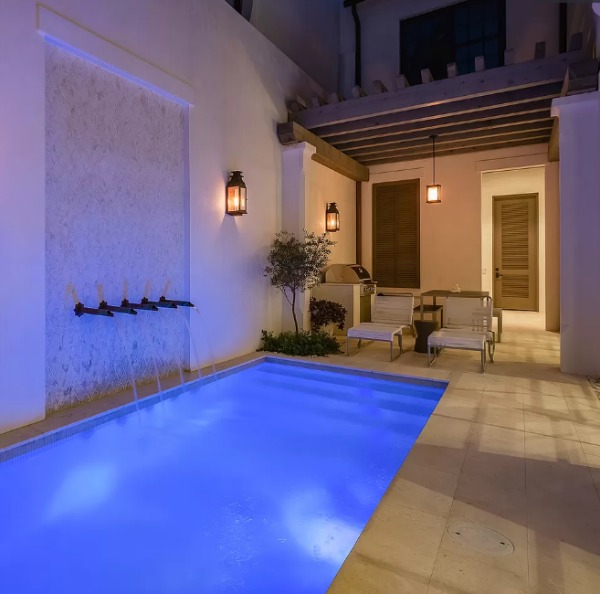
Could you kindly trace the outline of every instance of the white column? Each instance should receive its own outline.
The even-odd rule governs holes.
[[[566,373],[600,377],[600,130],[600,93],[594,92],[557,99],[553,103],[553,116],[559,115],[560,181],[560,277],[561,299],[560,313],[561,325],[561,370]]]
[[[293,233],[299,238],[303,237],[304,230],[306,226],[306,212],[309,188],[308,177],[312,162],[312,156],[316,151],[315,147],[307,143],[298,143],[300,144],[285,147],[283,151],[282,182],[282,229]],[[299,298],[299,301],[296,306],[296,313],[298,320],[299,328],[309,329],[308,310],[309,291]],[[282,326],[284,330],[290,330],[294,328],[290,305],[284,300],[283,309],[283,321]]]
[[[36,3],[17,0],[0,1],[0,78],[3,90],[0,94],[0,112],[2,116],[2,131],[0,138],[0,304],[0,433],[45,418],[45,192],[44,41],[35,31]]]

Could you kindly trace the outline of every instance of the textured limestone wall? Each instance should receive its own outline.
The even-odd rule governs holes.
[[[180,105],[50,43],[46,46],[46,366],[47,410],[53,410],[125,387],[130,382],[129,357],[137,380],[149,379],[155,372],[155,362],[161,373],[173,369],[184,359],[188,337],[184,319],[178,311],[141,312],[135,317],[116,314],[114,319],[91,316],[76,317],[72,312],[76,298],[94,308],[102,296],[111,304],[119,304],[124,296],[135,302],[147,293],[157,299],[167,285],[168,296],[187,298],[188,270],[186,258],[188,203],[184,174],[185,146],[185,111]]]

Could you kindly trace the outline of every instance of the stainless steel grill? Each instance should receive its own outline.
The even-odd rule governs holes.
[[[360,284],[360,295],[362,296],[374,294],[376,290],[376,282],[372,279],[370,274],[365,268],[358,264],[332,264],[322,269],[321,282],[328,283]]]

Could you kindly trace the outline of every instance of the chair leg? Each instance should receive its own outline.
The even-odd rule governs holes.
[[[390,342],[390,361],[392,361],[394,360],[393,353],[393,344],[394,346],[393,338]]]
[[[486,353],[485,344],[484,347],[481,351],[481,373],[484,373],[485,371],[486,359]]]
[[[437,356],[437,353],[435,347],[433,350],[434,354],[433,359],[431,356],[432,350],[429,344],[427,345],[428,363],[428,367],[432,366]]]
[[[398,341],[398,345],[400,350],[400,352],[399,356],[401,356],[403,352],[403,339],[402,332],[398,333],[400,334],[397,334]]]

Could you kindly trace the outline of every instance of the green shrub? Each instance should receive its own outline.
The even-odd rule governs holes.
[[[321,300],[311,297],[309,308],[312,330],[315,332],[319,331],[322,327],[332,323],[336,324],[339,330],[344,330],[346,310],[340,303],[322,299]]]
[[[312,333],[301,331],[297,334],[294,332],[288,331],[275,336],[275,334],[262,330],[262,340],[261,351],[277,352],[295,356],[324,356],[341,352],[339,345],[336,339],[324,332],[318,332]]]

